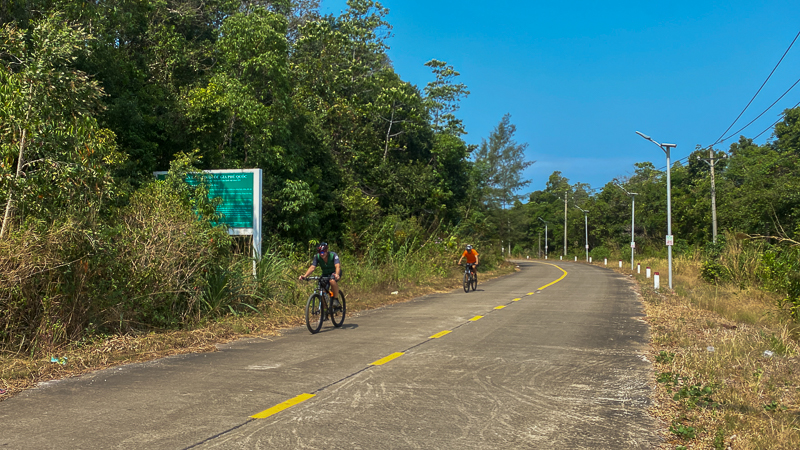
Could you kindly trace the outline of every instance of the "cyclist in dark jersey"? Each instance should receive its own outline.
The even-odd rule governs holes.
[[[305,274],[300,276],[299,279],[303,280],[314,272],[318,265],[322,270],[322,276],[326,277],[330,277],[330,283],[334,299],[338,298],[339,290],[337,281],[340,279],[341,271],[340,261],[338,255],[334,252],[328,252],[328,243],[322,242],[316,247],[318,252],[313,259],[311,265]]]

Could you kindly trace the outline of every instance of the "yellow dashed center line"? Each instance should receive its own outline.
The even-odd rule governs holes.
[[[403,352],[396,352],[389,355],[370,364],[371,365],[382,365],[391,361],[403,355],[405,353]]]
[[[256,419],[263,419],[269,417],[290,407],[303,402],[315,396],[314,394],[302,394],[249,417]],[[385,364],[403,355],[405,352],[395,352],[370,364],[372,366],[376,366]],[[556,280],[546,285],[539,288],[538,290],[542,290],[557,283],[566,277],[567,273],[564,269],[553,264],[547,264],[558,268],[563,272],[562,276]],[[431,336],[430,339],[440,338],[452,332],[451,330],[445,330]],[[478,315],[468,320],[473,322],[485,317]],[[503,309],[507,305],[501,305],[494,308],[496,310]],[[525,295],[529,296],[534,295],[534,292],[530,292]],[[511,301],[520,301],[522,298],[515,298]]]
[[[249,417],[257,419],[263,419],[282,411],[290,407],[303,402],[315,396],[314,394],[309,394],[305,393],[298,396],[279,404]]]
[[[428,338],[434,339],[439,338],[448,334],[451,333],[451,330],[445,330],[431,336]]]

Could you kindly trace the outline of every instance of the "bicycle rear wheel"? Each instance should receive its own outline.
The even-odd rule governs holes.
[[[306,324],[309,331],[314,334],[320,331],[324,318],[324,312],[325,314],[320,295],[314,292],[307,300],[305,311]]]
[[[331,320],[335,328],[341,327],[343,325],[346,313],[346,303],[345,294],[339,289],[338,306],[334,300],[331,315]]]
[[[473,273],[471,279],[472,277],[471,286],[472,290],[475,291],[477,287],[478,281],[477,273]]]
[[[464,275],[464,277],[463,288],[466,293],[468,293],[470,288],[470,279],[469,274],[467,271]]]

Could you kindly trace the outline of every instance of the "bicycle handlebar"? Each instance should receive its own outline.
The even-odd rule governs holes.
[[[326,280],[334,280],[335,282],[335,278],[331,275],[332,276],[311,276],[305,277],[304,276],[303,281],[307,281]]]

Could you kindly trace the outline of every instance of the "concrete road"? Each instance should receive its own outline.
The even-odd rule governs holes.
[[[240,341],[221,347],[219,352],[178,356],[100,371],[82,377],[51,382],[0,403],[0,448],[29,449],[279,449],[288,448],[394,449],[531,448],[568,449],[654,448],[659,442],[655,420],[648,415],[651,365],[645,358],[648,331],[639,302],[625,277],[600,267],[564,262],[521,262],[519,273],[480,284],[476,292],[438,294],[348,317],[343,328],[335,330],[327,321],[321,333],[312,336],[304,327],[289,330],[280,337]]]

